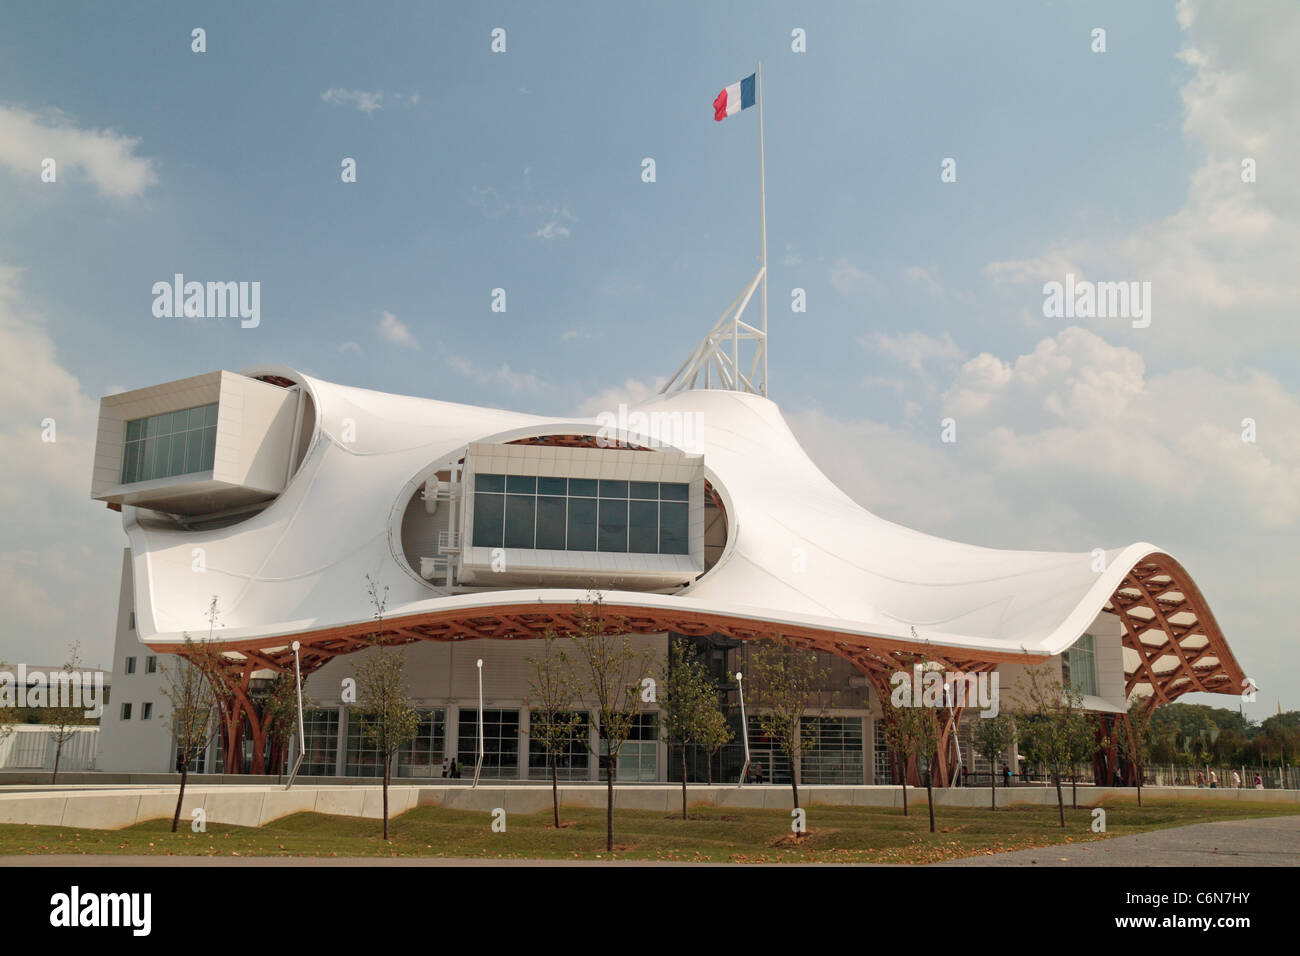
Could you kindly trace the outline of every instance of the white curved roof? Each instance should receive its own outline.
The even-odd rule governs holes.
[[[753,394],[718,390],[687,390],[636,406],[635,410],[697,413],[706,474],[725,498],[729,542],[719,562],[692,586],[675,595],[605,590],[605,600],[630,607],[675,608],[857,635],[926,641],[949,647],[1038,655],[1057,654],[1078,639],[1136,563],[1160,549],[1142,542],[1108,551],[1105,572],[1095,573],[1091,554],[995,550],[936,538],[881,519],[849,499],[807,458],[773,401]],[[468,443],[536,434],[596,433],[597,421],[556,419],[390,394],[333,384],[278,367],[253,369],[248,374],[280,373],[306,385],[315,400],[318,427],[306,456],[285,491],[263,511],[232,527],[195,533],[139,520],[148,513],[125,507],[123,517],[131,544],[139,637],[159,645],[208,635],[206,608],[215,594],[220,613],[214,637],[225,640],[258,639],[352,625],[372,619],[365,574],[389,587],[386,616],[524,603],[571,605],[586,591],[534,587],[442,596],[411,572],[389,535],[412,491],[434,463],[458,457]],[[345,419],[355,422],[355,440],[345,445],[339,435]],[[195,571],[195,548],[202,548],[203,572]]]

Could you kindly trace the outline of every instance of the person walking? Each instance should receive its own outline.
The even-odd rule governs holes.
[[[1242,780],[1239,774],[1236,770],[1233,770],[1231,774],[1232,787],[1235,789],[1241,788]]]
[[[1211,769],[1209,775],[1209,786],[1212,788],[1217,788],[1218,784],[1217,772],[1213,769]]]
[[[1260,790],[1264,789],[1263,781],[1261,775],[1257,773],[1254,777],[1254,789]]]
[[[1204,788],[1206,784],[1205,778],[1204,774],[1199,770],[1196,775],[1196,784],[1197,788]]]

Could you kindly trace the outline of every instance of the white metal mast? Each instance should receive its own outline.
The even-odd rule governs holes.
[[[706,336],[660,390],[660,394],[672,394],[680,390],[700,387],[703,375],[702,388],[712,387],[715,370],[721,388],[767,395],[767,261],[764,136],[761,67],[761,60],[755,71],[755,97],[758,105],[760,178],[760,268]],[[761,282],[760,304],[761,314],[760,328],[742,320],[743,312]],[[747,372],[742,369],[740,351],[741,341],[754,341],[754,355]]]

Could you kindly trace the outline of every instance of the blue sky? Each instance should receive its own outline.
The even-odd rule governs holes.
[[[1299,29],[1290,4],[1256,17],[1185,0],[1182,4],[819,4],[809,10],[783,3],[553,4],[120,4],[7,5],[0,13],[0,162],[0,259],[11,331],[49,365],[13,359],[8,500],[25,500],[21,448],[45,402],[85,436],[99,395],[211,370],[278,361],[334,381],[471,403],[558,413],[595,410],[644,392],[673,371],[757,267],[757,111],[713,122],[711,99],[764,61],[770,278],[770,391],[815,459],[851,494],[882,515],[931,532],[997,546],[1079,550],[1149,539],[1181,556],[1205,590],[1248,671],[1275,678],[1266,696],[1300,707],[1286,570],[1300,521],[1295,300],[1297,187],[1278,171],[1295,157],[1294,107],[1274,98],[1296,82],[1283,48]],[[70,456],[39,483],[52,506],[10,518],[0,581],[17,632],[0,641],[0,656],[38,653],[36,633],[80,634],[106,658],[121,528],[84,498],[90,472]],[[1099,279],[1152,280],[1158,311],[1150,331],[1111,318],[1073,322],[1043,318],[1041,283],[1071,270]],[[261,281],[261,326],[153,317],[151,286],[178,271],[190,279]],[[40,183],[37,163],[52,129],[74,144],[55,184]],[[85,595],[83,614],[51,607],[55,579]],[[1232,174],[1241,156],[1258,155],[1261,179],[1248,191]],[[1246,415],[1261,420],[1259,443],[1241,450],[1231,440]],[[952,414],[962,426],[957,449],[938,446],[938,421]],[[340,182],[342,158],[357,159],[358,182]],[[492,28],[506,29],[507,53],[489,52]],[[944,157],[957,159],[957,182],[939,182]],[[207,53],[190,52],[192,28],[206,29]],[[794,287],[807,290],[808,312],[789,311]],[[495,287],[507,289],[507,313],[489,310]],[[1107,52],[1090,50],[1092,28],[1107,30]],[[807,31],[807,53],[791,52],[792,29]],[[641,182],[642,158],[655,159],[657,182]]]

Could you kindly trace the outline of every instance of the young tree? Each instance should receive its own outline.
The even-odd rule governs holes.
[[[1045,766],[1052,776],[1057,791],[1060,826],[1065,828],[1064,807],[1060,776],[1069,768],[1081,734],[1080,726],[1088,721],[1082,710],[1082,697],[1045,669],[1032,668],[1027,670],[1019,688],[1016,715],[1022,748],[1031,761]]]
[[[939,741],[939,710],[943,702],[941,680],[933,689],[939,692],[931,698],[912,685],[922,673],[920,656],[905,656],[900,662],[902,667],[891,676],[892,692],[880,695],[887,743],[891,751],[902,756],[903,763],[901,784],[903,789],[904,815],[909,815],[907,792],[907,773],[909,760],[915,759],[918,772],[923,778],[927,789],[927,799],[931,833],[935,830],[932,788],[931,763]]]
[[[1014,720],[1007,714],[1000,713],[992,718],[980,717],[975,724],[973,736],[974,747],[978,753],[988,761],[991,772],[991,809],[996,810],[996,786],[998,773],[996,769],[999,761],[1005,761],[1006,750],[1016,741],[1016,729]]]
[[[271,761],[279,782],[287,765],[289,744],[297,728],[298,712],[297,683],[294,673],[283,672],[275,675],[262,705],[262,724],[272,748]],[[303,708],[309,708],[311,703],[304,694]],[[303,686],[305,692],[307,679],[304,675]],[[305,746],[300,740],[299,747]]]
[[[354,665],[357,683],[358,703],[356,710],[363,736],[380,754],[383,765],[383,839],[389,838],[389,792],[393,759],[400,748],[417,736],[420,724],[419,712],[410,701],[409,689],[404,676],[405,657],[402,650],[383,644],[379,631],[368,636],[372,649],[365,659]],[[382,621],[386,602],[387,588],[380,595],[376,582],[367,575],[368,590],[376,622]]]
[[[686,749],[690,745],[702,746],[707,743],[719,749],[731,735],[718,702],[718,691],[708,672],[705,663],[691,645],[682,639],[671,642],[667,667],[660,680],[658,698],[665,737],[668,743],[679,748],[681,767],[682,820],[687,819],[687,770]],[[721,732],[727,734],[721,743],[717,743]]]
[[[160,667],[166,684],[162,692],[171,705],[172,728],[175,740],[176,763],[181,779],[171,832],[177,832],[190,765],[203,754],[217,730],[218,722],[213,720],[213,712],[218,702],[217,687],[221,684],[222,656],[213,641],[195,642],[186,632],[182,650],[176,655],[174,663]]]
[[[595,706],[600,756],[605,762],[607,797],[607,852],[613,852],[613,825],[614,783],[619,754],[636,726],[642,680],[649,671],[649,654],[636,653],[627,635],[628,629],[625,619],[604,614],[602,598],[598,594],[586,601],[575,604],[576,630],[571,640],[583,697]]]
[[[1080,713],[1077,720],[1071,721],[1071,735],[1068,743],[1069,749],[1068,760],[1071,777],[1072,801],[1072,809],[1077,810],[1077,780],[1082,766],[1092,757],[1098,746],[1096,723],[1085,713]]]
[[[704,709],[696,733],[696,745],[706,753],[706,782],[712,785],[712,766],[714,757],[720,750],[734,739],[734,733],[715,695],[710,705]]]
[[[552,782],[554,827],[560,828],[558,808],[558,762],[560,757],[569,753],[575,742],[574,736],[587,727],[583,713],[577,710],[579,688],[570,663],[563,650],[556,646],[556,633],[549,626],[544,633],[542,656],[528,659],[534,668],[530,679],[529,722],[530,745],[535,744],[546,752],[551,770]]]
[[[815,748],[817,740],[806,720],[810,716],[819,716],[825,708],[819,705],[829,678],[829,669],[820,665],[815,652],[800,649],[783,640],[774,643],[764,642],[756,646],[749,657],[748,674],[752,697],[761,729],[790,760],[794,809],[800,807],[798,786],[803,755]]]
[[[1137,787],[1137,803],[1141,807],[1141,790],[1146,763],[1149,760],[1154,738],[1152,721],[1155,709],[1150,698],[1146,696],[1137,696],[1130,701],[1127,717],[1127,721],[1121,720],[1116,723],[1116,737],[1118,746],[1127,753],[1132,765]]]
[[[50,726],[55,745],[55,758],[51,783],[56,783],[63,747],[87,722],[84,703],[73,704],[73,682],[81,680],[80,670],[82,665],[79,642],[74,642],[70,645],[68,659],[63,666],[62,688],[52,681],[50,688],[50,705],[45,720]],[[61,705],[62,692],[67,694],[67,706]]]

